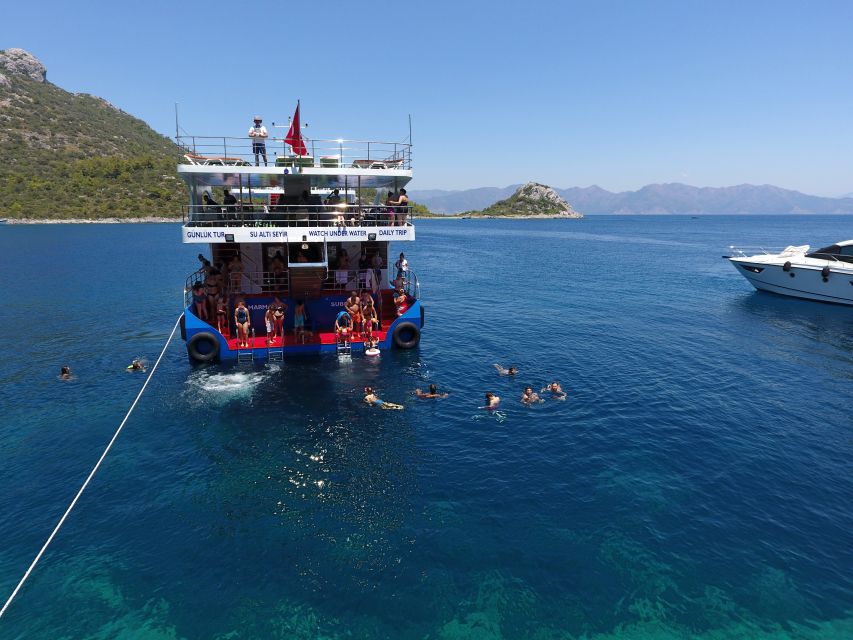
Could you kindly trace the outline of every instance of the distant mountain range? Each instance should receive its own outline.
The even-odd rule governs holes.
[[[698,187],[677,183],[648,185],[636,191],[611,192],[597,186],[553,189],[568,201],[575,210],[584,214],[846,214],[853,214],[853,197],[833,198],[814,196],[769,185],[752,185],[746,184],[728,187]],[[432,212],[448,214],[483,209],[512,195],[522,185],[512,185],[502,188],[487,187],[456,191],[411,189],[409,195],[413,200],[428,207]]]

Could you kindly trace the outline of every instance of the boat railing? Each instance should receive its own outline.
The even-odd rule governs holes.
[[[412,169],[411,143],[335,139],[331,140],[304,138],[307,154],[299,155],[293,154],[284,138],[269,137],[264,141],[268,165],[295,169],[308,168],[336,169],[343,168],[375,169],[401,169],[408,170]],[[185,164],[211,166],[249,166],[257,163],[254,149],[255,139],[247,137],[207,136],[177,136],[176,141],[181,148],[180,162]],[[257,162],[264,162],[261,154]]]
[[[232,205],[182,205],[182,218],[184,226],[248,227],[338,227],[351,226],[384,227],[398,225],[402,226],[412,221],[411,206],[387,206],[352,204],[324,205],[242,204]]]
[[[329,268],[321,284],[321,289],[329,291],[329,290],[342,291],[362,290],[372,291],[376,290],[374,283],[378,282],[375,269],[339,269]]]
[[[226,297],[254,294],[271,294],[287,296],[290,291],[290,273],[286,270],[281,271],[245,271],[229,273],[225,281],[226,285],[222,293]],[[185,306],[191,306],[193,299],[193,289],[199,284],[204,285],[206,277],[203,271],[199,270],[186,277],[184,288],[184,300]]]
[[[420,299],[420,290],[419,281],[417,275],[413,270],[409,269],[401,276],[390,282],[390,286],[396,290],[401,286],[402,286],[407,295],[416,299]]]

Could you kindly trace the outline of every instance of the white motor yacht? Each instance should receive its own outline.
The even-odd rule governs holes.
[[[853,240],[847,240],[810,252],[810,245],[790,246],[778,253],[765,252],[750,256],[744,251],[731,247],[737,255],[726,256],[739,272],[757,289],[805,299],[849,305],[853,305]]]

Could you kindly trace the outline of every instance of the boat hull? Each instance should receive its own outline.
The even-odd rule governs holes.
[[[796,298],[853,306],[853,272],[846,270],[831,270],[828,277],[824,278],[821,267],[792,265],[786,270],[783,264],[774,264],[742,258],[730,258],[730,261],[739,273],[747,279],[756,289]]]

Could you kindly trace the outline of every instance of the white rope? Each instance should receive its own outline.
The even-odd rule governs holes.
[[[161,352],[134,401],[124,418],[95,465],[73,499],[48,538],[11,594],[0,611],[0,619],[4,615],[13,600],[29,577],[31,573],[54,538],[109,452],[125,424],[138,403],[168,347],[180,323],[180,316],[174,326]]]

